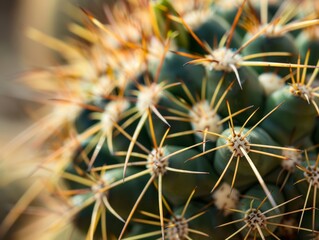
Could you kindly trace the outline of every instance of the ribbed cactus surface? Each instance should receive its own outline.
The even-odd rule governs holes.
[[[49,230],[57,232],[57,239],[68,239],[63,233],[63,225],[72,224],[84,239],[319,239],[319,150],[319,60],[319,7],[316,1],[296,0],[274,1],[267,0],[255,1],[163,0],[118,1],[111,7],[106,7],[107,23],[97,19],[86,10],[82,11],[83,23],[74,23],[69,27],[75,38],[70,41],[56,40],[33,29],[27,33],[30,37],[61,53],[65,63],[34,72],[25,81],[35,92],[53,104],[34,137],[40,139],[39,152],[45,148],[46,156],[40,165],[51,169],[47,179],[55,196],[68,206]]]

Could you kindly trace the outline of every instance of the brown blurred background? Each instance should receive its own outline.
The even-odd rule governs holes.
[[[21,107],[20,103],[9,96],[12,89],[9,90],[9,86],[18,71],[22,69],[22,65],[19,54],[16,25],[19,5],[19,1],[15,0],[10,1],[0,1],[0,30],[1,34],[0,41],[0,102],[0,129],[1,133],[0,138],[0,142],[3,143],[7,141],[14,133],[20,131],[16,128],[21,124],[23,116],[21,113]]]
[[[59,0],[48,0],[44,1],[38,0],[12,0],[10,1],[0,1],[0,30],[1,34],[0,41],[0,133],[0,142],[4,144],[20,132],[29,124],[26,112],[24,111],[26,104],[29,104],[25,94],[27,92],[17,80],[23,73],[26,70],[33,66],[43,66],[48,63],[49,51],[39,44],[31,41],[25,35],[25,30],[29,27],[34,27],[49,34],[57,34],[55,29],[56,23],[55,16],[59,11]]]
[[[30,169],[34,168],[35,164],[39,159],[33,157],[34,151],[26,146],[22,146],[6,155],[3,150],[7,150],[6,145],[20,133],[32,124],[29,113],[37,109],[39,105],[31,101],[31,92],[21,84],[22,76],[32,68],[48,66],[57,61],[58,55],[40,43],[29,39],[26,35],[26,30],[31,27],[39,30],[47,35],[63,39],[69,35],[67,28],[68,23],[76,21],[80,22],[83,15],[79,7],[82,7],[90,11],[103,22],[103,5],[110,0],[1,0],[0,3],[0,207],[0,240],[41,239],[39,238],[33,238],[25,233],[29,227],[38,221],[42,222],[42,218],[33,217],[33,213],[29,214],[25,212],[21,215],[19,208],[14,208],[23,195],[34,182],[37,176],[30,176]],[[49,194],[41,192],[40,196],[32,202],[38,203],[41,209],[44,202],[47,202]]]
[[[48,66],[54,55],[54,53],[42,45],[27,38],[25,32],[28,27],[33,27],[51,36],[62,38],[68,34],[66,29],[68,22],[79,20],[79,6],[91,11],[103,21],[103,5],[110,0],[44,0],[12,0],[8,1],[0,1],[0,133],[0,142],[2,145],[11,139],[24,129],[30,124],[25,108],[31,104],[28,100],[28,90],[23,88],[17,79],[27,70],[33,67]]]

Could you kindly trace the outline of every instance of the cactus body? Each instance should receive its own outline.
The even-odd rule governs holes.
[[[51,174],[47,179],[52,191],[62,198],[68,210],[61,218],[66,219],[83,232],[83,239],[186,239],[280,239],[287,239],[293,236],[302,238],[311,234],[318,234],[318,154],[319,130],[318,43],[304,36],[308,27],[317,27],[319,23],[318,15],[307,1],[254,1],[233,1],[228,11],[221,7],[222,2],[202,1],[177,1],[161,0],[150,1],[117,1],[114,7],[106,10],[110,23],[102,23],[84,9],[85,25],[71,29],[78,37],[75,42],[66,43],[53,40],[33,31],[31,35],[50,47],[63,51],[68,61],[63,67],[52,67],[50,72],[56,81],[65,83],[65,90],[58,84],[47,85],[49,98],[80,107],[75,116],[58,104],[50,117],[57,121],[48,123],[47,129],[53,129],[43,141],[47,152],[59,131],[65,131],[54,146],[58,145],[41,165],[49,164]],[[305,20],[296,13],[304,8],[309,14]],[[300,30],[298,39],[289,32]],[[298,9],[296,2],[304,5]]]

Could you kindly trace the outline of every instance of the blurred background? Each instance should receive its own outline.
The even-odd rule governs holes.
[[[4,144],[24,127],[23,124],[26,119],[22,111],[22,105],[23,101],[19,101],[12,96],[14,92],[12,85],[19,72],[24,68],[19,44],[22,30],[21,25],[18,27],[19,21],[21,24],[22,18],[21,1],[15,0],[10,1],[0,1],[0,30],[1,34],[0,41],[0,85],[1,83],[0,92],[0,129],[1,133],[0,140],[1,144]]]
[[[9,1],[0,1],[0,85],[0,143],[2,144],[10,140],[30,124],[26,110],[32,104],[28,100],[28,91],[19,84],[19,78],[28,70],[35,67],[41,67],[49,65],[54,53],[46,47],[34,41],[27,38],[25,32],[30,27],[35,28],[51,36],[57,37],[62,39],[68,35],[67,28],[67,24],[73,21],[80,21],[80,7],[87,9],[103,21],[103,4],[110,1],[104,0],[44,0],[11,0]]]
[[[0,207],[0,240],[17,239],[35,239],[29,236],[23,229],[19,236],[15,233],[21,230],[21,226],[25,226],[24,222],[32,223],[33,218],[31,217],[41,213],[42,202],[46,202],[50,199],[44,194],[36,200],[38,209],[29,209],[30,215],[24,213],[27,217],[19,217],[23,210],[23,206],[18,204],[23,195],[30,189],[34,187],[35,178],[31,176],[28,168],[31,162],[35,162],[39,160],[33,157],[34,153],[28,147],[22,146],[15,150],[9,155],[5,154],[7,146],[15,137],[32,124],[32,117],[31,113],[39,107],[39,104],[32,101],[32,94],[27,88],[23,87],[21,80],[24,75],[34,68],[39,68],[51,65],[57,62],[59,58],[55,52],[37,42],[30,39],[26,36],[27,29],[32,27],[50,36],[63,39],[69,36],[67,28],[68,24],[75,21],[80,22],[83,18],[83,14],[79,7],[87,9],[103,22],[104,19],[103,6],[109,0],[9,0],[2,0],[0,3]],[[36,239],[49,239],[40,237]]]

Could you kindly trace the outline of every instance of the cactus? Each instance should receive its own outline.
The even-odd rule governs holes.
[[[86,26],[73,24],[70,29],[77,37],[71,42],[54,39],[33,29],[27,31],[30,37],[61,53],[66,63],[34,72],[23,80],[32,89],[54,103],[48,116],[41,120],[27,140],[40,139],[37,145],[39,154],[44,148],[47,155],[39,165],[51,168],[46,180],[55,196],[64,204],[66,209],[46,230],[54,233],[56,239],[68,238],[63,226],[71,224],[77,231],[76,239],[223,239],[318,239],[319,169],[319,84],[318,75],[319,67],[318,50],[319,13],[315,1],[287,0],[283,1],[253,0],[221,1],[202,0],[172,1],[167,0],[141,1],[119,1],[107,10],[110,23],[102,23],[86,10],[81,11]],[[43,82],[36,82],[40,76]]]

